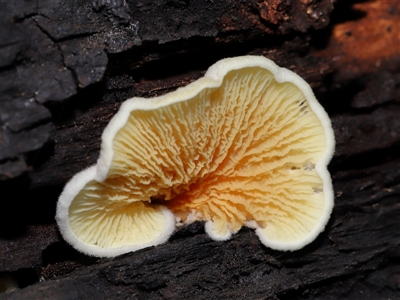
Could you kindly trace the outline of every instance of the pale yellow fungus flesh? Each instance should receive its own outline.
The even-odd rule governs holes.
[[[184,222],[195,213],[196,219],[213,221],[211,229],[215,236],[223,236],[229,232],[236,232],[248,221],[255,221],[269,240],[288,243],[303,239],[319,223],[325,203],[323,183],[314,166],[321,158],[326,148],[326,139],[323,126],[299,88],[290,82],[279,83],[268,70],[258,67],[250,67],[228,72],[220,87],[204,89],[191,99],[152,110],[132,110],[126,124],[116,135],[113,142],[113,158],[105,182],[89,181],[73,200],[69,208],[69,223],[72,231],[79,239],[88,244],[111,248],[142,244],[150,241],[159,235],[165,225],[165,218],[158,208],[159,203],[165,206]]]

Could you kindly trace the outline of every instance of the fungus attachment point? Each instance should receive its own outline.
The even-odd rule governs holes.
[[[58,202],[56,218],[64,238],[78,250],[90,255],[110,257],[166,242],[177,226],[198,220],[206,221],[206,232],[215,240],[227,240],[243,226],[254,228],[263,244],[277,250],[296,250],[311,242],[324,229],[333,207],[333,191],[327,167],[334,150],[334,136],[329,118],[315,98],[309,85],[293,72],[279,67],[264,57],[244,56],[221,60],[212,66],[203,77],[187,86],[169,94],[151,99],[133,98],[124,102],[103,133],[100,156],[96,165],[74,176],[66,186]]]

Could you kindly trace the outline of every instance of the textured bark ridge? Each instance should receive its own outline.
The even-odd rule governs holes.
[[[400,92],[399,20],[400,6],[396,1],[273,0],[269,1],[158,1],[104,0],[44,1],[8,1],[0,11],[0,124],[0,184],[2,192],[0,218],[0,289],[17,291],[0,294],[1,299],[137,298],[142,299],[230,298],[251,299],[395,299],[400,291]],[[221,58],[246,54],[263,55],[296,72],[309,83],[332,120],[337,143],[334,158],[330,165],[335,192],[335,209],[325,231],[310,245],[296,252],[280,252],[264,248],[251,230],[243,229],[228,242],[212,242],[203,231],[203,224],[195,223],[177,232],[166,244],[108,260],[91,258],[78,253],[62,240],[54,220],[56,202],[64,184],[77,172],[95,163],[98,156],[101,133],[124,99],[134,96],[148,97],[164,94],[201,77],[209,66]]]

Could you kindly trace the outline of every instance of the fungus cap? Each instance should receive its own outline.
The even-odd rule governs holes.
[[[103,132],[100,156],[96,165],[75,175],[66,186],[58,201],[56,219],[63,237],[79,251],[96,256],[114,256],[165,242],[173,232],[176,225],[183,225],[198,220],[206,221],[205,228],[210,237],[216,240],[227,240],[243,226],[254,228],[262,243],[276,250],[296,250],[313,241],[326,225],[333,207],[333,190],[327,166],[334,152],[334,136],[329,118],[306,82],[296,74],[263,57],[245,56],[221,60],[209,68],[204,77],[172,93],[150,99],[134,98],[125,101]]]

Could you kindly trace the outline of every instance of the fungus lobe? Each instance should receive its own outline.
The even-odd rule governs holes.
[[[226,240],[243,226],[254,228],[262,243],[274,249],[283,250],[296,250],[311,242],[324,229],[333,207],[333,191],[327,167],[334,150],[334,136],[329,118],[314,96],[308,84],[295,73],[279,67],[264,57],[245,56],[221,60],[209,68],[204,77],[172,93],[151,99],[133,98],[124,102],[103,133],[100,156],[96,165],[75,175],[66,186],[59,199],[56,218],[64,238],[79,251],[96,256],[114,256],[165,242],[177,227],[198,220],[206,221],[206,231],[214,240]]]

